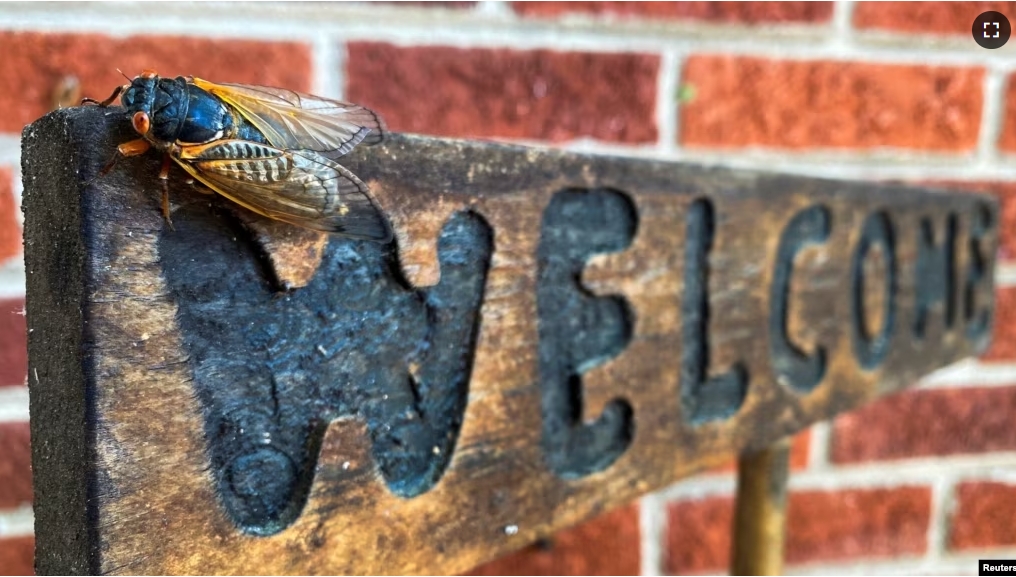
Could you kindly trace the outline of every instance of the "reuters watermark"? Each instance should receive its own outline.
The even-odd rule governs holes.
[[[978,560],[978,575],[983,576],[1016,576],[1016,559],[1006,559],[1002,560]]]

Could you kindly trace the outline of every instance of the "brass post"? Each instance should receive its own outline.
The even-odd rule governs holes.
[[[785,438],[759,452],[741,455],[738,461],[738,484],[733,536],[731,570],[731,575],[781,575],[783,568],[785,533],[785,517],[790,439]]]

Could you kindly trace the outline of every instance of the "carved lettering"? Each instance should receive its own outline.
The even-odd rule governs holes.
[[[990,336],[990,329],[994,308],[990,293],[990,284],[987,289],[989,302],[977,304],[977,291],[991,281],[987,273],[991,250],[986,246],[988,234],[993,226],[992,212],[987,206],[978,205],[973,212],[967,248],[968,262],[964,283],[963,296],[963,315],[968,339],[981,344]]]
[[[203,405],[211,471],[221,501],[236,524],[257,535],[277,532],[295,519],[307,497],[324,429],[335,418],[354,415],[366,422],[379,470],[393,492],[408,498],[429,490],[440,478],[451,457],[464,414],[479,322],[479,309],[492,250],[492,231],[478,215],[459,212],[445,224],[438,241],[441,282],[433,287],[413,290],[400,276],[391,245],[332,238],[325,252],[319,271],[307,286],[285,294],[276,292],[245,233],[232,218],[195,203],[175,212],[176,232],[163,233],[159,247],[165,278],[179,310],[178,319],[192,370],[194,388]]]
[[[595,254],[621,251],[627,247],[634,237],[637,219],[635,208],[625,195],[611,190],[599,189],[590,191],[568,190],[555,194],[544,213],[538,256],[537,302],[539,326],[539,361],[544,450],[552,470],[563,478],[577,478],[608,467],[630,445],[634,424],[631,405],[622,397],[610,402],[595,421],[584,417],[582,374],[617,355],[627,346],[632,334],[632,312],[621,297],[596,297],[583,288],[578,281],[587,260]]]
[[[790,283],[795,257],[807,247],[826,242],[830,233],[830,215],[828,209],[822,206],[812,206],[796,214],[782,233],[777,253],[776,264],[770,291],[771,307],[769,322],[770,347],[773,365],[778,381],[802,393],[810,392],[823,379],[826,369],[826,350],[817,344],[813,354],[807,354],[790,341],[787,328],[788,323]]]
[[[852,309],[851,320],[853,348],[856,358],[863,369],[868,370],[876,368],[885,358],[888,353],[896,316],[895,301],[897,290],[895,240],[891,222],[885,213],[879,212],[868,216],[863,224],[860,238],[854,250],[851,268],[852,283],[851,292]],[[884,269],[882,292],[882,325],[877,332],[867,324],[865,289],[865,262],[875,251],[879,251]]]
[[[935,241],[935,233],[932,218],[921,218],[918,234],[918,253],[916,267],[916,284],[915,313],[913,333],[916,338],[924,338],[930,311],[937,303],[943,303],[945,328],[951,329],[955,323],[956,297],[956,267],[955,263],[958,220],[956,213],[949,213],[947,217],[944,237],[939,245]]]
[[[715,222],[712,203],[704,198],[692,203],[687,214],[686,229],[683,295],[681,302],[682,326],[682,350],[679,388],[682,407],[686,417],[692,424],[701,424],[709,421],[729,418],[742,406],[747,391],[748,377],[746,368],[739,362],[721,375],[708,377],[710,352],[708,335],[710,312],[708,287],[709,271],[708,259],[715,233]]]

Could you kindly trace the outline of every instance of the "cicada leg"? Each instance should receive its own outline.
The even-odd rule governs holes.
[[[86,97],[81,100],[81,104],[95,104],[101,107],[108,107],[111,103],[115,101],[125,88],[125,86],[117,86],[109,97],[101,102],[94,99]]]
[[[99,178],[109,173],[115,166],[121,157],[128,157],[137,156],[145,153],[151,148],[151,144],[145,139],[137,139],[119,145],[113,156],[103,167],[96,176],[86,182],[87,186]]]
[[[116,151],[113,156],[101,170],[98,175],[100,177],[106,175],[113,169],[120,158],[137,156],[145,153],[151,148],[151,144],[146,140],[142,138],[124,143],[118,146]]]
[[[163,156],[162,166],[160,170],[159,176],[162,192],[162,209],[163,215],[170,230],[176,231],[171,221],[168,180],[171,163],[171,157],[168,153]]]

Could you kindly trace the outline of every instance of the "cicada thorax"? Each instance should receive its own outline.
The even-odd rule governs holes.
[[[133,118],[140,112],[147,115],[148,124],[143,131],[135,120],[135,127],[147,139],[160,148],[168,148],[175,144],[201,144],[227,138],[242,138],[250,141],[266,143],[264,136],[220,99],[180,77],[174,79],[142,76],[134,79],[122,96],[122,103]]]

